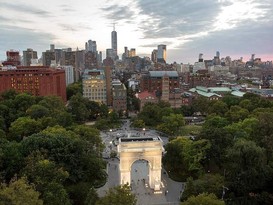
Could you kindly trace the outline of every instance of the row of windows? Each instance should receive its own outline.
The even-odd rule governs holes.
[[[92,97],[87,97],[91,100],[102,100],[100,101],[106,100],[106,98]]]
[[[105,93],[91,93],[85,92],[84,95],[89,96],[104,96],[107,94]]]
[[[49,73],[45,74],[39,74],[35,73],[37,74],[4,74],[4,76],[30,76],[28,77],[35,76],[49,76],[50,74]],[[2,75],[3,74],[0,75],[1,77]]]
[[[106,89],[84,89],[84,92],[106,92]]]

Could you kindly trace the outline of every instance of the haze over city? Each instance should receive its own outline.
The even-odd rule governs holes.
[[[182,0],[166,0],[162,1],[154,0],[112,0],[90,1],[84,0],[76,1],[52,0],[42,1],[28,0],[27,2],[20,0],[13,2],[6,0],[1,0],[0,15],[0,60],[6,60],[6,51],[10,49],[22,51],[31,48],[38,51],[39,58],[43,51],[49,49],[49,44],[55,44],[57,48],[64,48],[71,47],[74,51],[77,47],[84,50],[85,42],[91,39],[97,42],[98,48],[105,55],[105,50],[111,47],[111,38],[110,34],[113,29],[113,23],[115,23],[118,36],[118,53],[120,57],[124,47],[135,48],[138,56],[150,56],[153,49],[156,49],[159,44],[167,44],[167,62],[192,63],[196,61],[199,53],[203,53],[205,59],[212,59],[216,51],[220,51],[222,57],[229,56],[233,59],[238,59],[242,57],[246,62],[252,53],[263,60],[273,60],[273,0],[260,1],[256,0],[196,0],[192,1]]]

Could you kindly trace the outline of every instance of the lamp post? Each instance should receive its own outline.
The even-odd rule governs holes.
[[[112,129],[108,130],[110,131],[110,137],[112,137]]]
[[[222,186],[223,189],[222,194],[222,198],[220,199],[224,200],[225,191],[228,190],[229,190],[229,188],[224,186]]]
[[[145,128],[143,128],[143,134],[145,137]]]

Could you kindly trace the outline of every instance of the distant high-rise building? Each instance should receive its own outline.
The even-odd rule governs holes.
[[[97,59],[99,66],[102,62],[102,54],[101,50],[98,54]]]
[[[76,52],[74,51],[67,51],[69,52],[65,52],[64,55],[64,65],[68,66],[70,65],[74,67],[75,69],[76,65]]]
[[[220,53],[218,50],[216,53],[216,56],[214,56],[213,63],[215,65],[220,65],[221,63],[220,57]]]
[[[73,66],[61,66],[57,68],[61,69],[65,71],[66,82],[66,86],[68,86],[70,84],[74,83],[74,70]]]
[[[251,57],[251,61],[254,62],[255,56],[255,54],[252,54]]]
[[[107,50],[106,48],[106,58],[112,58],[110,59],[115,60],[115,53],[113,49],[112,48],[108,48]]]
[[[220,58],[220,52],[218,50],[216,53],[216,57]]]
[[[166,54],[167,56],[166,51],[166,45],[161,45],[163,44],[159,45],[158,44],[157,55],[157,62],[167,63],[166,62]]]
[[[87,41],[85,48],[86,46],[86,51],[91,51],[96,53],[97,51],[97,46],[96,41],[88,40],[88,43]]]
[[[111,47],[113,50],[115,58],[114,60],[118,59],[118,55],[116,54],[118,54],[117,45],[117,32],[115,30],[115,26],[114,24],[113,31],[111,33]]]
[[[62,49],[54,49],[55,55],[55,60],[57,65],[61,65],[62,63],[62,51],[63,53]]]
[[[37,55],[37,51],[33,51],[33,49],[29,48],[25,51],[23,51],[23,66],[30,66],[31,64],[31,59],[38,59]]]
[[[136,55],[136,49],[135,48],[131,48],[129,52],[129,57],[135,57]]]
[[[198,62],[203,62],[203,54],[201,53],[200,52]]]
[[[43,66],[45,66],[49,67],[51,65],[51,61],[55,61],[55,53],[56,52],[52,51],[47,50],[47,51],[42,53],[42,58]]]
[[[90,69],[97,68],[97,57],[95,53],[91,51],[89,51],[85,53],[85,69]]]
[[[2,63],[3,65],[7,65],[16,66],[21,65],[20,56],[19,51],[13,50],[9,50],[11,51],[6,51],[7,60]]]
[[[152,52],[151,57],[151,61],[155,63],[157,63],[157,51],[158,53],[157,49],[154,49]]]
[[[51,52],[55,51],[55,45],[54,44],[50,44],[50,50]]]
[[[129,52],[128,47],[124,47],[124,53],[122,55],[122,60],[124,60],[129,57]]]

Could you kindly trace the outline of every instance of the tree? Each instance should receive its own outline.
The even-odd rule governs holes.
[[[225,150],[229,147],[233,145],[233,138],[232,136],[225,128],[229,123],[226,118],[225,118],[218,116],[210,116],[205,122],[200,133],[200,135],[201,139],[205,139],[209,140],[211,144],[211,148],[208,150],[207,157],[207,163],[209,163],[210,159],[214,160],[217,165],[221,167],[225,154]]]
[[[257,128],[258,124],[258,119],[254,118],[246,118],[245,120],[235,123],[233,123],[229,125],[224,128],[232,137],[235,140],[242,138],[252,140],[254,136],[256,138],[255,134],[254,134]]]
[[[90,114],[87,108],[85,101],[87,99],[84,99],[82,95],[78,93],[78,94],[72,96],[69,102],[69,108],[68,106],[69,111],[72,115],[76,121],[81,122],[87,120]]]
[[[98,195],[96,191],[92,186],[91,188],[90,188],[85,201],[85,205],[95,205],[97,200],[99,199]]]
[[[184,116],[191,116],[195,113],[194,112],[193,106],[186,105],[182,105],[179,110],[180,110],[181,114]]]
[[[38,104],[43,106],[47,108],[47,110],[48,108],[51,114],[51,116],[53,115],[54,117],[56,110],[57,112],[61,111],[65,111],[66,109],[65,105],[61,98],[57,96],[46,96],[42,98],[38,103]]]
[[[112,127],[111,126],[106,119],[100,118],[102,119],[96,120],[95,125],[95,127],[100,130],[108,130]]]
[[[67,192],[64,188],[63,184],[70,174],[62,168],[57,166],[55,162],[47,159],[43,159],[46,157],[39,151],[30,154],[26,159],[26,165],[21,171],[24,176],[27,176],[30,181],[35,184],[37,189],[41,194],[41,196],[45,204],[52,205],[56,205],[60,204],[71,205]]]
[[[28,184],[28,182],[25,178],[22,178],[18,179],[14,179],[10,181],[9,185],[5,184],[1,184],[0,193],[0,199],[1,205],[11,205],[9,204],[16,205],[42,205],[43,201],[39,199],[39,197],[40,193],[36,191],[33,185]]]
[[[195,180],[194,181],[191,177],[187,179],[186,187],[184,191],[183,190],[182,198],[181,196],[182,201],[186,200],[190,197],[192,196],[196,196],[201,193],[207,192],[208,193],[212,193],[216,195],[219,199],[222,195],[222,191],[224,183],[224,177],[218,174],[206,174]]]
[[[254,106],[252,102],[248,99],[246,99],[242,100],[239,104],[239,106],[243,108],[248,110],[250,113],[254,108]]]
[[[90,150],[94,150],[98,155],[99,156],[101,156],[101,152],[103,151],[104,146],[101,139],[99,130],[95,128],[89,126],[83,125],[78,125],[73,127],[72,128],[73,132],[79,135],[81,139],[83,139],[90,145],[88,145]]]
[[[232,106],[238,105],[240,102],[240,98],[237,97],[230,94],[226,94],[222,99],[223,102],[226,103],[226,104],[228,107],[229,108]]]
[[[162,121],[164,122],[156,127],[159,129],[159,130],[168,134],[174,135],[179,133],[180,128],[184,125],[185,125],[185,122],[183,116],[180,114],[174,114],[172,113],[168,116],[163,116]]]
[[[218,198],[213,194],[202,193],[202,194],[197,195],[199,196],[194,196],[190,197],[187,201],[181,203],[181,205],[223,205],[225,204],[223,200],[216,199]]]
[[[77,93],[82,94],[82,83],[78,82],[74,82],[76,83],[69,84],[66,89],[67,97],[68,100],[70,100],[70,98],[74,95],[79,94]]]
[[[234,146],[227,150],[226,171],[226,178],[228,182],[228,187],[236,196],[240,196],[249,195],[247,194],[256,190],[262,189],[268,176],[266,176],[268,172],[268,168],[266,165],[265,150],[257,145],[252,141],[249,141],[242,139],[235,142]]]
[[[273,158],[273,132],[272,134],[273,126],[273,113],[271,112],[264,112],[266,113],[261,113],[258,115],[257,124],[255,127],[256,128],[253,132],[253,134],[252,139],[259,145],[265,148],[266,150],[267,165]]]
[[[228,110],[228,108],[227,104],[222,101],[218,100],[219,101],[214,102],[212,106],[210,108],[209,106],[208,112],[211,114],[215,113],[213,114],[215,114],[223,117]]]
[[[210,146],[209,141],[205,140],[201,140],[193,141],[187,138],[183,137],[179,137],[169,142],[166,146],[166,153],[163,159],[164,165],[169,172],[170,170],[170,174],[176,178],[176,180],[182,181],[186,179],[188,175],[195,177],[199,176],[203,171],[202,162],[206,157],[206,153]]]
[[[122,186],[113,187],[115,188],[110,188],[109,190],[104,197],[100,198],[96,203],[96,205],[110,205],[108,204],[115,205],[136,205],[136,198],[134,194],[132,194],[130,188],[128,184],[126,184]]]
[[[199,96],[199,97],[193,100],[193,104],[192,105],[194,109],[195,112],[200,112],[202,114],[207,114],[210,103],[208,99],[205,97]]]
[[[28,117],[20,117],[11,124],[11,126],[9,130],[9,138],[14,139],[12,140],[20,141],[25,137],[31,136],[30,135],[38,132],[41,130],[41,126],[39,122],[34,119],[32,119]]]
[[[49,109],[41,105],[36,104],[34,105],[33,105],[29,108],[28,109],[26,112],[32,119],[36,119],[44,117],[49,116]]]
[[[159,124],[160,123],[163,116],[160,115],[161,109],[157,104],[148,103],[146,104],[145,104],[141,112],[139,113],[138,118],[144,121],[145,125],[150,126],[155,126]]]
[[[2,94],[1,92],[1,96],[0,99],[3,100],[13,100],[16,96],[18,93],[15,89],[11,89],[6,91],[5,90]]]
[[[63,167],[69,174],[68,181],[70,183],[78,183],[81,181],[87,182],[94,186],[104,181],[106,176],[104,170],[104,163],[94,150],[90,150],[86,141],[82,139],[73,132],[71,131],[66,131],[59,128],[48,128],[48,129],[40,133],[31,136],[22,141],[22,151],[25,157],[34,152],[40,150],[44,150],[47,154],[47,158],[55,162],[57,166]]]
[[[2,177],[3,177],[5,181],[10,181],[12,177],[19,173],[19,172],[23,166],[23,157],[21,149],[21,144],[14,141],[10,142],[6,141],[2,141],[1,145],[2,153],[2,165],[0,168]]]
[[[145,126],[145,122],[141,119],[135,119],[132,124],[133,127],[140,128],[144,128]]]
[[[230,110],[227,113],[226,111],[225,117],[231,122],[237,122],[241,120],[243,120],[247,118],[249,114],[249,111],[246,109],[242,108],[239,106],[231,106]]]
[[[14,107],[16,110],[18,118],[19,117],[25,116],[26,114],[26,110],[36,103],[35,101],[35,97],[25,93],[21,93],[17,95],[16,96],[14,100]]]

